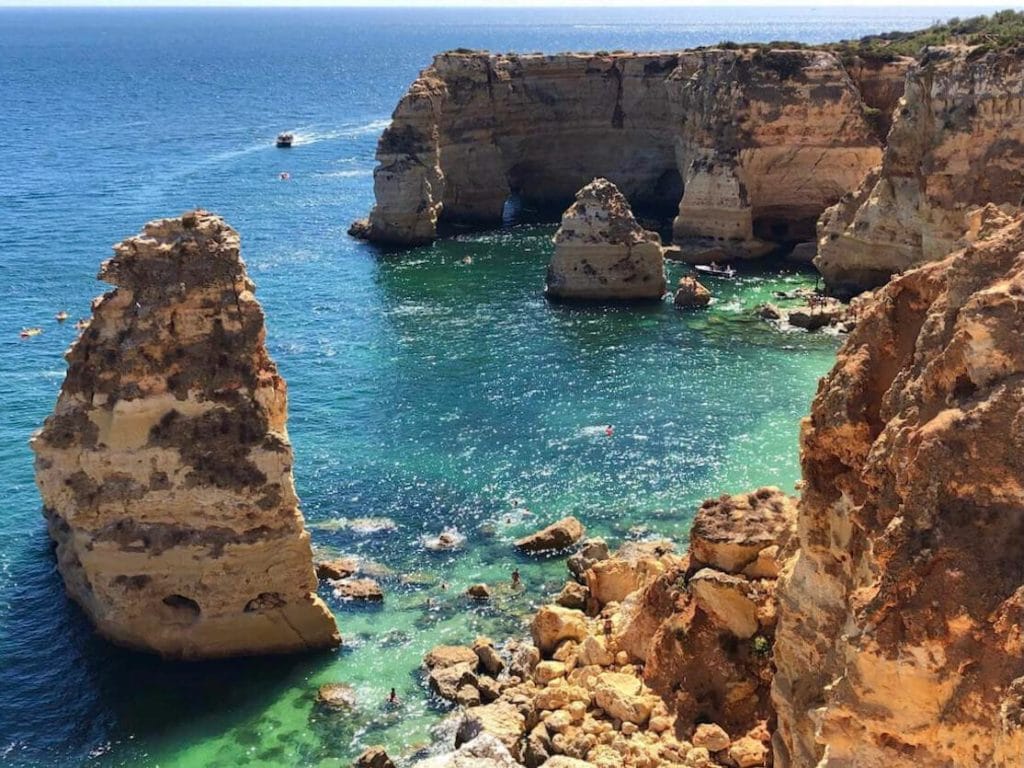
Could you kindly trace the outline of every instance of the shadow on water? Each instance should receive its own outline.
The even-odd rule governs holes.
[[[269,657],[197,662],[165,661],[156,656],[120,648],[98,635],[83,612],[66,596],[48,538],[41,526],[32,534],[33,544],[25,559],[10,566],[18,573],[17,588],[9,595],[1,642],[4,677],[19,682],[16,691],[9,689],[1,699],[0,720],[5,730],[3,761],[8,764],[30,766],[77,763],[87,757],[100,760],[113,744],[120,744],[119,761],[132,753],[131,742],[158,744],[183,730],[213,736],[223,733],[226,726],[249,719],[288,688],[299,684],[334,655],[329,653],[300,657]],[[16,734],[34,731],[48,733],[48,739],[30,744],[17,742]],[[38,707],[39,701],[53,702],[52,691],[60,689],[75,692],[62,698],[58,707]]]

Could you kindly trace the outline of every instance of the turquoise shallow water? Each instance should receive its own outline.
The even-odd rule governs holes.
[[[667,305],[638,309],[549,306],[540,294],[552,226],[527,226],[471,234],[406,253],[382,252],[347,238],[345,228],[370,207],[374,143],[402,90],[436,50],[464,45],[498,50],[667,49],[734,39],[829,39],[930,22],[930,11],[604,10],[596,12],[371,11],[0,11],[0,80],[3,92],[0,204],[0,462],[7,504],[0,534],[0,761],[17,765],[342,765],[367,743],[381,742],[405,756],[427,741],[443,710],[427,700],[416,669],[423,652],[438,642],[465,642],[481,631],[498,638],[520,631],[523,614],[562,583],[564,565],[516,557],[509,542],[531,527],[571,512],[614,542],[653,534],[685,539],[693,509],[706,497],[771,482],[790,489],[797,476],[796,425],[834,354],[834,338],[775,333],[748,314],[775,289],[814,280],[769,264],[730,283],[712,284],[719,299],[708,313],[680,314]],[[51,407],[63,375],[62,353],[75,331],[51,321],[58,308],[82,317],[100,287],[93,275],[112,242],[137,231],[145,220],[197,205],[219,211],[242,232],[244,252],[268,315],[270,349],[289,382],[298,489],[318,549],[362,555],[379,564],[387,597],[382,607],[360,608],[332,600],[347,644],[338,654],[182,666],[120,651],[99,640],[63,595],[41,521],[26,440]],[[312,706],[316,686],[334,680],[354,684],[361,704],[351,716],[323,716]],[[501,588],[490,606],[469,606],[459,595],[470,582],[503,583],[518,565],[528,588],[516,596]],[[457,553],[431,553],[420,541],[454,525],[468,540]],[[395,529],[366,534],[351,520],[388,517]],[[300,138],[290,153],[269,145],[277,131],[291,128]],[[400,712],[379,706],[392,685],[405,700]],[[43,336],[21,342],[17,331],[28,324],[44,326]],[[598,427],[616,425],[610,439]]]

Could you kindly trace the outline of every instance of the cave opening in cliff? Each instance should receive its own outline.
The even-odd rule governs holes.
[[[684,188],[682,177],[677,168],[673,165],[662,172],[653,182],[646,192],[642,189],[635,194],[630,201],[636,214],[648,218],[664,221],[673,219],[677,215]]]

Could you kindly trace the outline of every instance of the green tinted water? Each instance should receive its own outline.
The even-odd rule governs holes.
[[[382,607],[338,602],[325,590],[346,639],[342,652],[317,659],[266,664],[273,680],[251,685],[254,699],[209,714],[209,737],[183,748],[172,724],[160,751],[149,756],[168,766],[227,766],[285,761],[344,764],[365,745],[382,742],[396,755],[411,755],[427,743],[446,706],[428,700],[418,666],[425,652],[438,643],[469,643],[480,633],[499,639],[523,633],[528,612],[559,589],[565,578],[564,560],[537,561],[515,554],[512,539],[569,513],[579,516],[591,532],[615,542],[664,535],[684,543],[694,509],[706,497],[772,483],[791,490],[798,476],[795,435],[817,381],[833,360],[835,339],[798,333],[781,334],[752,316],[752,308],[778,290],[813,284],[812,275],[779,267],[744,270],[736,281],[706,279],[716,297],[709,311],[681,313],[667,303],[641,308],[551,305],[541,295],[552,227],[523,227],[462,237],[405,254],[375,254],[368,246],[340,303],[325,302],[311,289],[312,326],[269,306],[271,342],[290,383],[298,483],[317,550],[329,554],[357,554],[371,560],[387,595]],[[349,682],[360,700],[353,713],[327,714],[314,705],[316,688],[326,682]],[[466,537],[465,546],[454,552],[434,552],[423,544],[447,527]],[[491,604],[474,604],[461,593],[477,581],[497,587]],[[520,568],[527,588],[519,594],[508,587],[510,571]],[[383,703],[393,685],[403,706],[390,710]],[[688,268],[670,264],[672,283]],[[389,525],[361,522],[364,517],[385,518]],[[194,733],[194,718],[179,727]]]

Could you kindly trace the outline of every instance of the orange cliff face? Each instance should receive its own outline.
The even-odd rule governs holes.
[[[778,591],[780,617],[775,652],[774,702],[777,712],[776,765],[797,768],[852,766],[994,768],[1020,766],[1024,748],[1024,644],[1020,627],[1024,612],[1024,573],[1021,569],[1024,493],[1024,225],[989,206],[981,220],[978,243],[893,280],[868,307],[819,390],[802,431],[803,494],[799,507],[800,552],[786,567]]]
[[[775,241],[812,240],[817,215],[855,187],[882,156],[880,136],[857,84],[834,53],[809,50],[764,51],[747,49],[661,53],[524,55],[453,52],[438,55],[404,95],[378,145],[374,184],[376,203],[368,219],[353,226],[353,232],[376,242],[408,245],[432,241],[440,224],[500,224],[505,201],[516,195],[527,205],[561,212],[580,188],[598,176],[612,181],[636,208],[674,214],[676,238],[721,238],[741,246],[760,239]],[[862,78],[887,106],[900,78],[874,72]]]
[[[990,203],[1018,207],[1024,194],[1024,65],[1016,52],[985,53],[978,49],[959,46],[929,49],[907,74],[904,96],[895,113],[881,167],[867,177],[857,190],[824,213],[819,224],[816,265],[833,291],[850,294],[884,284],[890,276],[926,262],[941,259],[970,240],[971,216],[978,207]]]
[[[292,450],[288,438],[286,385],[266,351],[263,314],[240,256],[239,235],[218,217],[198,210],[178,218],[149,222],[140,234],[115,246],[115,257],[104,263],[99,276],[116,287],[94,302],[92,321],[67,353],[68,371],[54,411],[33,439],[37,481],[66,589],[104,636],[120,644],[170,657],[199,658],[297,651],[334,646],[340,641],[332,614],[317,596],[310,546],[292,480]]]

